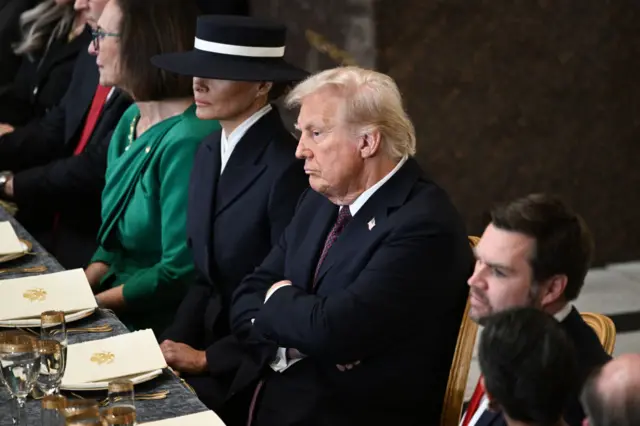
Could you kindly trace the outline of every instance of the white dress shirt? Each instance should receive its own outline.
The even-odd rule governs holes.
[[[392,171],[374,185],[359,195],[353,203],[348,206],[350,210],[351,215],[355,216],[360,209],[382,185],[384,185],[402,166],[407,160],[409,156],[404,156]],[[304,358],[305,356],[295,349],[289,351],[291,356],[287,356],[287,349],[280,347],[277,352],[275,360],[270,365],[273,370],[277,372],[282,372]],[[279,289],[283,287],[279,287],[271,291],[267,292],[264,304]],[[339,209],[346,208],[346,206],[340,206]],[[290,353],[294,351],[294,355]]]
[[[268,104],[253,114],[243,122],[227,136],[224,130],[222,130],[220,147],[221,153],[221,165],[220,174],[222,174],[226,166],[233,151],[239,142],[249,129],[261,118],[272,110],[272,106]]]
[[[482,398],[477,410],[474,415],[470,421],[468,426],[475,426],[481,417],[484,413],[489,407],[489,401],[485,393]],[[559,311],[553,317],[559,322],[564,321],[571,311],[573,307],[572,303],[568,303]],[[466,413],[464,413],[462,417],[460,422],[460,426],[462,426],[462,422],[464,421],[464,417]]]

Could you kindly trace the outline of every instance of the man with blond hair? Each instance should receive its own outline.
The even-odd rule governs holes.
[[[414,128],[402,105],[402,100],[395,82],[386,75],[352,66],[322,71],[298,85],[287,97],[289,107],[301,106],[296,126],[301,134],[295,155],[303,160],[311,188],[301,195],[295,215],[276,246],[254,273],[245,278],[233,296],[230,322],[235,335],[252,351],[251,360],[244,363],[235,379],[232,393],[252,384],[254,388],[248,422],[257,426],[402,424],[406,426],[438,423],[467,291],[465,282],[472,270],[472,255],[462,221],[445,192],[425,176],[413,157],[416,147]]]

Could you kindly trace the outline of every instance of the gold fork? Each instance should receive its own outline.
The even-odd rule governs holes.
[[[39,265],[41,266],[27,267],[20,267],[8,268],[0,269],[0,274],[5,273],[34,273],[43,272],[47,271],[47,267],[43,265]]]
[[[166,399],[170,392],[168,389],[163,391],[153,392],[149,393],[135,394],[134,396],[134,400],[144,401],[153,400],[157,400]],[[107,406],[111,401],[108,397],[99,401],[99,406]],[[120,397],[116,397],[112,402],[117,402],[123,399]]]
[[[66,333],[104,333],[113,331],[112,325],[107,324],[98,326],[79,328],[68,328]],[[51,332],[52,336],[61,332],[61,329],[56,329]]]

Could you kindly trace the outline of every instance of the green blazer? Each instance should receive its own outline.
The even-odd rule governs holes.
[[[186,242],[187,189],[196,149],[203,138],[220,127],[218,122],[198,120],[194,104],[182,114],[157,123],[136,139],[130,140],[130,132],[139,115],[139,108],[134,104],[124,114],[115,130],[109,147],[105,186],[102,196],[102,224],[98,236],[99,247],[91,262],[101,261],[111,266],[98,291],[122,285],[127,309],[118,315],[131,331],[151,327],[158,336],[171,322],[188,284],[193,278],[193,261]]]

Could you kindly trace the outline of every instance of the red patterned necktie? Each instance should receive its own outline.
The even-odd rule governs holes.
[[[338,216],[334,225],[327,237],[315,271],[313,285],[315,287],[319,270],[328,253],[329,250],[343,231],[352,218],[350,211],[349,206],[341,206]]]
[[[334,225],[327,237],[320,257],[315,272],[313,285],[315,285],[318,272],[322,263],[326,257],[329,250],[352,218],[349,207],[347,205],[340,208],[338,216]],[[264,384],[264,380],[260,380],[256,387],[250,404],[247,423],[247,426],[251,426],[254,418],[260,392]],[[298,351],[294,349],[287,349],[287,357],[295,357],[300,355]],[[297,354],[293,352],[294,350]]]
[[[480,377],[472,397],[469,404],[463,421],[461,426],[468,426],[479,407],[485,392],[484,385],[483,387],[482,377]]]

